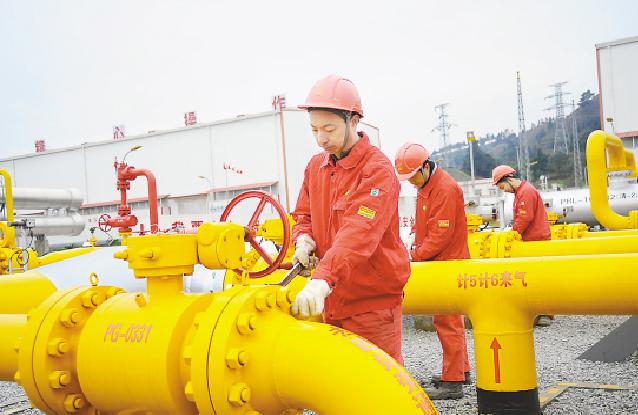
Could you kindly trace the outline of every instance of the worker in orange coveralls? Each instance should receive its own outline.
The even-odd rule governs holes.
[[[397,151],[395,165],[399,180],[408,180],[417,188],[415,248],[410,251],[411,261],[438,261],[470,258],[467,237],[467,226],[464,208],[464,200],[462,190],[449,174],[429,158],[429,152],[420,144],[406,143]],[[435,315],[432,319],[443,350],[442,376],[434,376],[431,381],[435,387],[424,389],[432,400],[459,399],[463,397],[463,383],[470,384],[470,370],[464,326],[464,319],[462,315]]]
[[[514,218],[513,230],[517,232],[521,235],[523,241],[539,241],[551,239],[551,234],[549,222],[542,198],[537,190],[528,182],[515,177],[516,170],[507,165],[499,165],[493,169],[492,174],[493,184],[503,191],[510,193],[514,193],[513,214]],[[544,327],[549,326],[554,318],[554,316],[542,315],[536,319],[535,325]]]
[[[365,338],[386,352],[398,362],[403,363],[401,352],[403,288],[410,274],[409,256],[399,236],[398,201],[400,187],[391,162],[377,147],[373,146],[365,133],[357,131],[357,125],[363,114],[360,97],[355,86],[350,80],[335,75],[331,75],[318,81],[312,88],[304,104],[298,107],[308,111],[312,130],[317,143],[325,151],[312,157],[305,170],[303,182],[293,216],[296,221],[292,234],[296,249],[292,263],[301,263],[306,267],[313,267],[311,256],[314,251],[319,259],[312,277],[298,294],[292,305],[292,313],[303,318],[322,314],[325,322],[348,330]]]

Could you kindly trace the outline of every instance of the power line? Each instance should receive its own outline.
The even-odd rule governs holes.
[[[561,82],[551,85],[555,90],[554,94],[553,94],[544,98],[547,99],[554,99],[554,105],[546,110],[555,110],[555,127],[554,152],[562,152],[569,153],[569,149],[568,136],[566,128],[566,122],[564,113],[564,109],[566,105],[563,100],[563,96],[569,94],[568,92],[564,92],[562,88],[567,82],[566,82]]]
[[[532,180],[530,169],[529,146],[525,134],[526,129],[525,124],[522,91],[520,72],[517,70],[517,91],[518,113],[518,144],[517,153],[518,169],[520,176],[528,181]]]
[[[577,123],[577,114],[576,110],[577,108],[573,99],[571,104],[573,109],[572,115],[573,140],[574,162],[574,186],[577,187],[579,186],[579,180],[584,181],[583,171],[579,145]]]
[[[442,148],[446,147],[449,143],[449,130],[451,129],[451,125],[448,120],[448,116],[446,113],[446,108],[449,103],[445,103],[434,106],[438,114],[438,125],[431,131],[439,131],[441,139]]]

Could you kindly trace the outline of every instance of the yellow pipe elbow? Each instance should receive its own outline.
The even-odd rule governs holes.
[[[47,298],[57,290],[51,281],[41,274],[36,272],[26,272],[16,275],[0,276],[0,314],[25,314],[30,310],[38,306]]]
[[[638,214],[630,212],[628,217],[617,214],[610,208],[608,197],[608,179],[607,174],[608,170],[632,170],[632,176],[638,175],[633,154],[629,151],[624,149],[620,138],[599,130],[591,133],[588,138],[586,154],[587,154],[588,178],[590,190],[590,200],[592,212],[601,225],[612,230],[634,228],[638,228],[636,221]]]
[[[273,359],[272,374],[267,378],[272,381],[268,388],[277,392],[276,397],[268,398],[269,402],[281,401],[285,407],[311,409],[317,413],[329,415],[362,413],[369,414],[436,414],[436,410],[418,384],[406,370],[384,352],[364,339],[340,328],[318,323],[299,322],[287,325],[286,330],[281,330],[269,341],[270,347],[265,347],[254,354],[256,359]],[[281,413],[265,409],[264,413]]]
[[[299,321],[290,316],[291,291],[280,287],[235,287],[219,295],[238,293],[224,309],[221,319],[207,312],[199,327],[210,327],[213,319],[218,320],[212,334],[201,333],[210,346],[207,362],[197,351],[193,353],[192,367],[199,369],[191,372],[197,406],[201,414],[231,413],[238,405],[265,414],[279,414],[288,409],[311,409],[323,415],[352,414],[437,414],[436,410],[418,384],[404,368],[377,347],[347,331],[323,324]],[[208,396],[204,390],[198,395],[195,380],[203,377],[207,368],[210,384],[222,381],[227,387],[211,387]],[[250,391],[249,399],[244,402],[230,393],[237,390]],[[193,342],[193,350],[199,350],[197,336]]]

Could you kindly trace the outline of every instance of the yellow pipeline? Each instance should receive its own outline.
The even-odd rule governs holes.
[[[567,239],[544,241],[522,241],[520,235],[516,232],[481,232],[468,235],[468,242],[471,258],[494,258],[552,256],[633,253],[638,252],[638,235],[631,235],[596,238]]]
[[[403,309],[405,314],[464,314],[469,316],[473,324],[479,407],[481,413],[490,413],[481,399],[487,396],[493,401],[494,393],[516,394],[524,391],[529,396],[537,396],[533,332],[533,318],[540,314],[629,315],[638,313],[638,282],[633,271],[638,268],[638,254],[541,258],[491,259],[412,263],[412,274],[404,290],[405,294]]]
[[[39,257],[37,262],[37,266],[42,266],[61,261],[74,257],[86,254],[92,252],[97,248],[91,247],[84,247],[82,248],[76,248],[58,251]]]
[[[608,237],[627,236],[638,236],[638,230],[617,230],[615,231],[601,231],[587,232],[583,232],[582,237],[585,238],[604,238]]]
[[[5,191],[5,203],[6,217],[8,222],[12,222],[14,219],[14,208],[12,192],[12,179],[9,173],[5,169],[0,169],[0,176],[4,177]]]
[[[638,236],[633,236],[621,236],[610,238],[592,238],[545,241],[532,241],[528,242],[518,241],[512,241],[508,256],[506,253],[504,256],[514,257],[538,257],[555,256],[576,255],[638,253]]]
[[[18,371],[15,376],[35,405],[48,413],[121,413],[278,415],[285,411],[304,408],[312,409],[324,415],[349,413],[388,414],[437,414],[436,410],[413,378],[386,354],[366,341],[346,331],[322,324],[296,321],[289,313],[294,291],[276,286],[235,286],[221,293],[189,295],[182,293],[182,274],[191,272],[198,261],[210,268],[237,267],[244,254],[243,227],[231,223],[203,224],[197,235],[154,235],[126,238],[126,249],[116,256],[126,260],[137,278],[147,277],[147,294],[128,294],[115,287],[81,287],[55,293],[30,313],[30,319],[20,337]]]
[[[552,240],[578,239],[585,238],[608,238],[622,236],[638,236],[638,230],[604,231],[588,231],[588,225],[580,223],[574,223],[572,224],[562,224],[550,226],[551,236]],[[471,232],[468,232],[468,245],[470,249],[472,258],[480,257],[480,245],[484,243],[488,238],[492,238],[492,235],[500,235],[511,231],[495,231]]]
[[[21,336],[27,324],[27,318],[26,314],[0,314],[0,325],[2,332],[0,339],[0,379],[12,379],[17,367],[18,357],[14,349],[18,340]]]
[[[351,333],[322,324],[299,322],[288,314],[289,303],[276,287],[236,287],[223,293],[197,296],[179,296],[169,301],[150,302],[142,307],[136,304],[135,294],[122,294],[94,312],[87,322],[78,346],[78,376],[84,396],[95,408],[110,413],[135,408],[156,412],[188,414],[192,413],[213,414],[250,413],[254,408],[265,414],[280,414],[289,408],[307,408],[322,414],[364,413],[377,414],[399,413],[404,414],[424,413],[419,408],[432,408],[427,398],[407,372],[378,348]],[[332,362],[326,364],[327,355]]]
[[[638,228],[638,211],[630,211],[628,216],[619,215],[610,208],[608,197],[608,171],[616,171],[631,170],[630,176],[634,177],[638,176],[634,155],[630,150],[625,150],[619,138],[603,131],[598,130],[591,133],[588,138],[586,154],[587,154],[588,179],[589,183],[591,208],[595,217],[602,226],[613,230]]]
[[[43,301],[56,291],[56,287],[46,277],[39,273],[35,272],[27,272],[18,275],[0,276],[0,314],[24,314],[36,307]]]
[[[37,251],[27,247],[27,268],[30,270],[46,265],[89,253],[96,249],[92,247],[84,247],[58,251],[39,257]],[[17,273],[23,271],[23,254],[24,250],[20,248],[0,248],[0,275]],[[9,260],[11,260],[11,272],[9,272]]]

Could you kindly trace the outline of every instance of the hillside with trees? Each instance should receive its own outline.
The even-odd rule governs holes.
[[[547,176],[550,182],[557,183],[563,188],[574,187],[574,121],[576,121],[577,136],[580,149],[581,163],[583,170],[586,166],[585,152],[587,137],[592,131],[600,129],[599,96],[592,94],[589,90],[581,94],[576,110],[571,112],[566,109],[566,117],[565,124],[567,132],[569,145],[569,153],[554,151],[555,131],[555,120],[551,118],[546,118],[532,124],[530,128],[524,133],[528,142],[532,181],[538,186],[540,176]],[[516,149],[518,144],[517,133],[509,130],[505,130],[494,134],[488,134],[483,137],[477,137],[473,148],[476,177],[490,177],[492,168],[500,164],[506,164],[517,167]],[[433,153],[433,157],[445,166],[457,168],[469,175],[470,171],[469,148],[467,143],[458,143],[443,148]],[[579,182],[579,187],[584,184]]]

